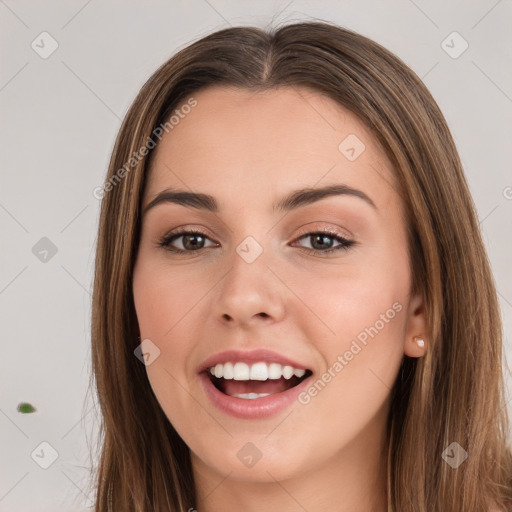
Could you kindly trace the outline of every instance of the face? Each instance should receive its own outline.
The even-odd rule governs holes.
[[[193,94],[197,103],[166,133],[155,150],[143,200],[142,232],[133,278],[133,292],[141,338],[157,356],[146,368],[149,382],[166,416],[191,450],[193,464],[196,472],[227,475],[238,481],[266,481],[296,477],[371,455],[382,443],[391,390],[404,354],[413,357],[421,355],[411,338],[425,333],[422,298],[410,294],[411,278],[403,207],[389,162],[373,135],[354,115],[330,99],[305,89],[285,88],[258,93],[215,87]],[[209,195],[208,202],[191,195],[160,195],[165,192]]]

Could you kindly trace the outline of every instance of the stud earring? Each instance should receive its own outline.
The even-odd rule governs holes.
[[[424,340],[420,337],[415,336],[414,339],[414,340],[417,344],[420,347],[424,347]]]

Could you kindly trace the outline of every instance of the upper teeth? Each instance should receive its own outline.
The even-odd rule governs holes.
[[[241,362],[233,363],[229,362],[224,364],[219,364],[209,369],[211,374],[218,378],[238,380],[255,380],[264,381],[268,379],[279,379],[282,377],[289,379],[294,375],[300,378],[305,375],[306,370],[302,369],[297,369],[288,365],[283,366],[277,363],[271,363],[267,365],[265,362],[259,362],[251,365]]]

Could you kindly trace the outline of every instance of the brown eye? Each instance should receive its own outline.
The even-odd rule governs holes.
[[[207,248],[206,243],[210,239],[206,234],[200,231],[192,230],[182,230],[182,231],[171,233],[162,238],[157,245],[175,253],[187,253],[196,252],[201,250]],[[301,247],[308,251],[319,254],[324,254],[334,252],[340,250],[347,250],[356,243],[347,239],[337,233],[333,233],[328,231],[308,232],[296,240],[309,240],[311,247],[306,247],[301,244]],[[213,243],[209,247],[214,247],[219,244]],[[182,247],[176,247],[179,243]]]
[[[307,250],[319,253],[328,253],[340,250],[346,250],[356,243],[355,242],[347,239],[338,234],[327,231],[320,231],[318,232],[312,232],[301,236],[298,240],[302,240],[305,239],[310,241],[310,247],[303,247]],[[334,245],[336,241],[339,245]]]
[[[162,238],[158,245],[167,249],[172,252],[191,252],[198,251],[205,248],[205,242],[210,239],[202,231],[188,230],[186,231],[182,231],[169,234]],[[181,244],[182,248],[172,245],[177,242]],[[214,247],[217,244],[213,244]]]

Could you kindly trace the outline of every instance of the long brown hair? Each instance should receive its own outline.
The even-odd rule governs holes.
[[[134,355],[139,333],[132,292],[132,273],[139,241],[141,202],[157,128],[168,122],[174,111],[198,90],[216,84],[258,91],[280,87],[304,87],[326,95],[357,115],[371,129],[393,164],[407,215],[413,288],[424,295],[429,330],[427,355],[419,359],[404,357],[392,394],[388,426],[388,511],[407,512],[448,511],[475,512],[512,502],[512,458],[507,444],[508,422],[502,370],[502,329],[496,290],[480,232],[475,209],[454,142],[441,111],[420,79],[398,58],[368,38],[327,22],[301,22],[266,30],[250,27],[236,27],[217,31],[190,44],[164,63],[143,86],[123,121],[111,157],[106,183],[97,194],[102,198],[97,244],[92,311],[92,366],[102,419],[97,447],[99,462],[95,478],[96,512],[119,511],[185,511],[195,505],[195,493],[189,451],[164,414],[150,387],[144,366]],[[456,441],[468,454],[467,459],[455,469],[443,460],[443,451]]]

